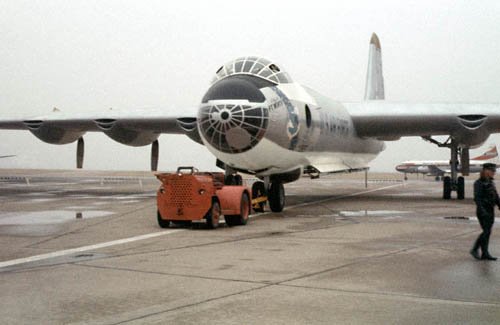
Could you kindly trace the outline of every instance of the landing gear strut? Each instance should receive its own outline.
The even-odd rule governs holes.
[[[423,139],[439,146],[440,147],[445,147],[450,148],[451,152],[450,167],[452,175],[443,177],[443,199],[451,199],[451,192],[456,191],[457,193],[457,199],[463,200],[465,196],[465,184],[463,176],[458,177],[459,161],[460,156],[460,167],[462,175],[467,176],[469,173],[469,148],[460,148],[454,138],[450,137],[443,144],[430,137],[423,137]]]

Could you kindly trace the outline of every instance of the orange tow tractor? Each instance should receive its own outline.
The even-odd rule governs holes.
[[[239,185],[224,185],[224,173],[210,172],[199,172],[195,167],[179,167],[176,173],[162,173],[155,175],[162,183],[157,194],[157,202],[158,210],[157,214],[158,224],[163,228],[169,227],[171,223],[185,223],[205,221],[208,227],[213,229],[219,227],[219,219],[223,214],[227,226],[246,225],[251,211],[251,193],[248,187]]]

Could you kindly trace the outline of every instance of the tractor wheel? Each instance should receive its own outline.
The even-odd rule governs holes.
[[[242,225],[246,225],[248,221],[250,212],[250,200],[249,195],[245,192],[244,192],[241,199],[240,206],[240,214],[238,215],[231,215],[225,216],[225,220],[227,225],[230,226]]]
[[[217,200],[213,200],[211,209],[208,211],[205,217],[208,229],[214,229],[218,228],[219,224],[219,219],[221,214],[221,210],[219,202]]]
[[[160,213],[161,212],[157,211],[157,219],[158,223],[161,228],[169,228],[170,224],[170,221],[162,218]]]

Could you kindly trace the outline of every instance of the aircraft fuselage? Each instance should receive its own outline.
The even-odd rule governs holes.
[[[216,88],[212,95],[201,104],[198,119],[198,127],[203,143],[216,157],[232,168],[250,171],[262,176],[285,173],[299,170],[301,174],[304,169],[312,167],[318,171],[329,172],[366,168],[368,162],[375,158],[386,146],[383,142],[371,139],[363,139],[357,136],[351,117],[342,103],[334,101],[310,89],[295,83],[272,84],[259,88],[252,76],[231,76],[218,82],[226,82],[223,86],[231,89]],[[236,99],[216,97],[240,97]],[[243,98],[246,93],[250,99]],[[236,78],[232,84],[230,78]]]

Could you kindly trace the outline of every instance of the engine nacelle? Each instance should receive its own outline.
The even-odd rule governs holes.
[[[137,130],[132,127],[121,124],[113,119],[100,119],[95,121],[96,125],[109,137],[114,140],[122,144],[126,145],[139,147],[140,146],[145,146],[150,144],[157,140],[160,134],[157,132],[151,131]]]
[[[39,120],[28,120],[24,122],[25,126],[30,130],[30,132],[42,141],[46,143],[53,144],[68,144],[74,142],[86,133],[83,131],[70,131],[63,128],[54,123],[46,122]]]
[[[459,132],[454,132],[450,135],[458,142],[460,147],[472,148],[476,148],[480,146],[485,143],[490,135],[491,131],[487,128],[487,117],[482,115],[462,115],[457,117],[458,124],[457,128]]]

